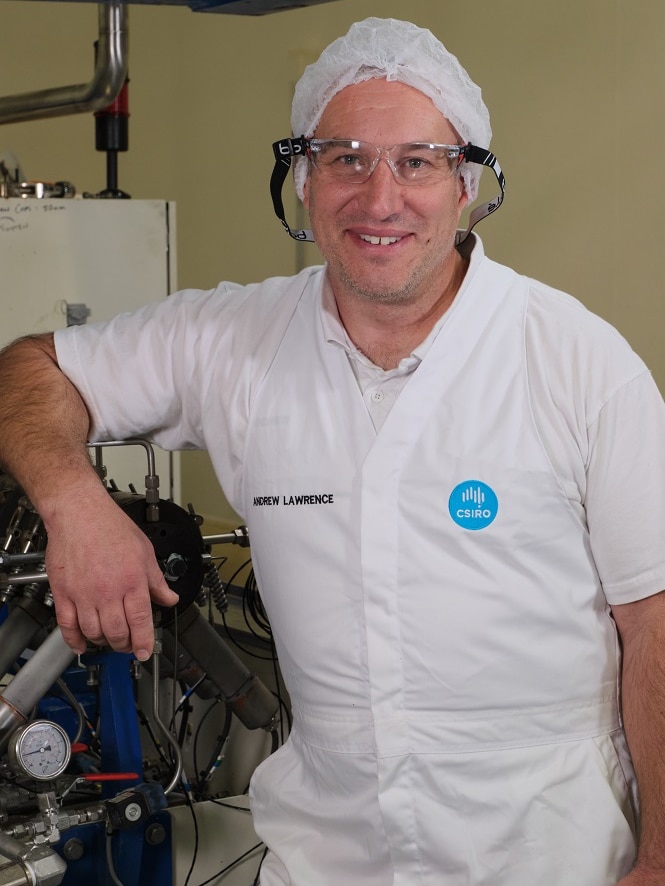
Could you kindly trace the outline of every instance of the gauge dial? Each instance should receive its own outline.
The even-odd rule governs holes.
[[[8,748],[9,761],[13,768],[36,779],[51,780],[65,771],[71,756],[71,743],[65,731],[58,724],[44,720],[38,720],[21,727],[12,734]]]

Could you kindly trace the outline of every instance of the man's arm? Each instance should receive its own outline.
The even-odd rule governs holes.
[[[621,886],[665,886],[665,591],[633,603],[613,606],[612,610],[621,638],[623,650],[622,677],[622,706],[624,725],[638,783],[641,809],[638,857],[633,871],[620,881]]]
[[[48,535],[46,565],[59,623],[66,642],[77,652],[85,651],[86,638],[97,644],[107,643],[119,651],[132,651],[141,659],[147,658],[153,649],[154,635],[150,598],[163,605],[172,605],[177,599],[164,580],[147,537],[112,500],[92,467],[86,444],[91,421],[80,394],[58,367],[52,334],[21,339],[0,354],[2,393],[0,400],[0,462],[23,488],[42,519]]]

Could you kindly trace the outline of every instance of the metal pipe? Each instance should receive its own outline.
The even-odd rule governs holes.
[[[34,886],[28,873],[24,867],[18,863],[14,862],[9,862],[6,864],[0,864],[0,886]]]
[[[11,879],[4,878],[0,880],[1,884],[26,884],[26,886],[59,886],[67,870],[66,862],[52,849],[43,845],[37,846],[30,846],[0,831],[0,853],[18,865],[25,871],[23,880],[19,869],[15,872],[7,871],[8,875],[13,874]]]
[[[48,575],[44,572],[27,572],[23,573],[0,574],[0,588],[5,588],[13,585],[20,586],[37,583],[48,583]]]
[[[192,605],[179,615],[178,621],[166,629],[173,633],[177,632],[177,641],[195,660],[220,689],[222,696],[245,726],[250,730],[258,728],[270,729],[274,727],[279,710],[278,700],[268,689],[244,664],[204,617],[196,605]]]
[[[14,662],[28,646],[37,633],[48,624],[53,617],[53,609],[38,601],[29,598],[25,600],[20,600],[0,627],[0,676],[4,676]]]
[[[118,97],[127,76],[128,64],[128,15],[125,5],[118,2],[98,3],[99,41],[94,75],[89,83],[39,90],[27,93],[0,97],[0,124],[18,122],[99,110],[109,105]]]
[[[203,536],[204,545],[232,544],[236,544],[242,547],[249,547],[249,536],[247,526],[241,526],[231,532],[219,534]]]
[[[45,551],[39,551],[15,554],[11,554],[4,551],[0,551],[0,568],[24,565],[29,564],[39,564],[44,562],[45,556]]]
[[[60,629],[56,627],[11,681],[0,698],[0,754],[6,747],[12,732],[19,726],[26,722],[29,714],[32,709],[74,659],[75,654],[64,641]]]
[[[159,504],[159,477],[156,472],[156,467],[154,449],[149,441],[139,438],[131,438],[126,440],[107,441],[103,443],[88,444],[89,448],[100,449],[107,447],[138,445],[144,448],[148,463],[148,472],[145,476],[146,521],[151,522],[158,522],[160,517]]]
[[[176,761],[176,766],[170,782],[164,790],[166,797],[174,790],[181,778],[183,773],[183,762],[181,750],[168,728],[161,719],[159,708],[159,687],[160,655],[161,641],[158,637],[152,657],[152,665],[153,669],[152,676],[152,715],[164,738],[168,743],[172,750]]]
[[[155,459],[154,448],[150,442],[141,438],[129,438],[125,440],[111,440],[100,443],[89,443],[88,447],[95,450],[99,449],[102,450],[107,447],[141,446],[144,450],[146,455],[148,466],[148,473],[151,477],[156,475],[156,463]]]

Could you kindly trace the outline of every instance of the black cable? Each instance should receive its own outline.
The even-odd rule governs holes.
[[[67,684],[63,677],[59,677],[56,681],[57,692],[53,696],[64,700],[74,712],[77,718],[77,731],[72,739],[72,743],[76,743],[82,739],[85,728],[87,728],[92,736],[92,725],[88,718],[82,703],[81,704]]]
[[[289,709],[282,696],[282,689],[278,664],[278,658],[271,627],[260,593],[253,568],[247,578],[243,591],[243,614],[247,630],[258,639],[263,642],[268,641],[270,646],[270,656],[258,656],[249,650],[243,649],[245,653],[261,660],[268,660],[272,662],[273,674],[275,689],[273,693],[278,700],[281,709],[287,717],[280,717],[280,738],[282,745],[286,738],[284,730],[285,723],[288,723],[288,733],[291,729],[291,715]],[[242,649],[240,644],[235,644]]]
[[[225,703],[225,718],[221,733],[218,735],[215,747],[209,759],[208,763],[202,771],[197,785],[198,793],[202,799],[205,795],[205,788],[206,784],[212,777],[213,772],[218,764],[217,762],[228,740],[231,728],[233,711],[231,705]],[[195,769],[198,777],[198,770],[195,763]]]
[[[273,672],[276,690],[274,694],[277,698],[280,706],[280,709],[284,711],[288,725],[288,734],[290,734],[292,726],[292,720],[291,713],[288,706],[282,697],[280,675],[278,664],[278,658],[272,633],[270,639],[272,654],[273,668]],[[284,727],[284,718],[280,716],[280,734],[281,742],[283,745],[285,740]]]
[[[206,880],[197,885],[200,886],[207,886],[216,879],[222,876],[251,854],[264,845],[262,841],[260,841],[215,874]],[[261,865],[263,861],[263,856],[260,863]]]
[[[193,762],[195,782],[197,790],[197,797],[199,789],[198,787],[200,780],[198,762],[198,741],[202,726],[203,721],[208,717],[211,712],[221,701],[221,697],[217,696],[206,710],[202,716],[197,727],[194,737],[192,751],[192,762]]]
[[[256,580],[254,571],[252,568],[246,582],[244,592],[244,598],[251,615],[255,622],[267,636],[271,636],[272,634],[270,623],[261,598],[259,589]]]
[[[147,731],[163,763],[170,767],[171,763],[164,751],[163,746],[159,739],[155,733],[151,723],[143,712],[140,707],[137,707],[137,714],[140,723]]]
[[[175,718],[181,710],[183,713],[177,738],[178,743],[181,748],[184,744],[190,717],[194,710],[190,702],[191,697],[204,680],[208,677],[207,673],[203,673],[201,677],[190,687],[183,681],[178,681],[181,694],[181,699],[174,708],[169,726],[169,732],[175,736]]]
[[[209,798],[209,802],[222,807],[245,813],[249,815],[251,814],[251,810],[247,807],[239,806],[229,803],[227,803],[217,798]]]
[[[247,656],[263,661],[273,661],[273,655],[263,656],[245,647],[235,639],[228,624],[224,615],[222,615],[222,621],[229,641]],[[245,608],[246,586],[243,590],[243,615],[248,632],[264,643],[267,638],[264,634],[258,634],[252,627],[247,618],[247,613]],[[269,629],[265,633],[269,633]]]
[[[235,639],[224,615],[222,615],[222,623],[226,631],[228,641],[247,656],[263,661],[272,661],[272,656],[263,656],[245,647]]]
[[[172,722],[171,732],[175,735],[175,718],[180,710],[182,715],[177,737],[178,747],[183,748],[187,734],[189,719],[193,709],[189,700],[194,689],[189,690],[185,683],[180,682],[179,686],[183,694],[181,700],[178,704],[174,712]]]
[[[259,886],[260,880],[260,874],[262,865],[267,855],[268,851],[268,847],[266,846],[262,855],[257,871],[255,878],[253,882],[252,886]]]
[[[283,745],[291,731],[292,725],[292,717],[288,706],[279,692],[274,692],[272,693],[277,699],[281,710],[284,714],[284,718],[280,717],[280,743]],[[284,731],[284,725],[285,721],[288,727],[286,735]]]
[[[227,593],[230,588],[233,581],[247,566],[251,564],[251,558],[249,558],[236,569],[236,570],[227,581],[226,584],[225,590]]]
[[[184,886],[188,886],[191,877],[197,860],[199,845],[199,831],[197,818],[191,798],[188,791],[185,789],[185,798],[192,817],[194,830],[194,848],[192,856],[192,860],[185,881]]]
[[[263,635],[271,636],[271,627],[260,596],[253,569],[252,569],[247,578],[243,591],[243,610],[248,628],[256,634],[252,627],[251,621],[246,617],[248,611],[253,621],[261,631]]]

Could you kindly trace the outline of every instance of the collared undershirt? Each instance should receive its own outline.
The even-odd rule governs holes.
[[[385,370],[373,363],[353,343],[341,321],[330,283],[327,277],[324,283],[322,305],[323,309],[322,318],[324,334],[328,343],[342,348],[346,353],[377,434],[383,425],[391,409],[409,378],[420,364],[447,320],[456,298],[448,309],[439,319],[425,339],[393,369]],[[474,237],[458,249],[465,258],[473,260],[473,247]],[[467,274],[458,292],[458,297],[470,275],[467,268]]]
[[[421,363],[447,318],[447,312],[439,319],[424,341],[419,344],[408,357],[402,358],[396,368],[385,370],[373,363],[354,345],[341,321],[330,284],[326,279],[323,295],[323,321],[324,333],[328,342],[336,346],[342,347],[346,353],[376,431],[380,430],[396,400],[408,379]]]

